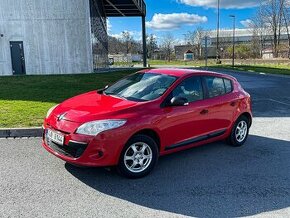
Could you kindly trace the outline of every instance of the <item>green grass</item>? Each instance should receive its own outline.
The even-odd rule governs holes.
[[[247,65],[237,65],[237,66],[233,68],[232,66],[227,64],[217,65],[213,59],[209,59],[208,62],[208,66],[211,68],[218,68],[235,70],[251,72],[259,72],[273,74],[277,74],[290,75],[290,60],[288,64],[286,63],[274,64],[276,63],[262,64],[253,64],[251,63]],[[170,62],[161,60],[152,60],[148,63],[153,67],[159,65],[170,66],[191,67],[202,67],[206,66],[204,60],[200,60],[192,61],[187,62],[179,60],[175,60]]]
[[[227,65],[219,65],[221,66],[216,65],[215,66],[211,66],[211,68],[221,68],[226,69],[243,71],[252,72],[271,74],[275,74],[290,75],[290,66],[288,65],[242,65],[234,67]]]
[[[0,128],[15,127],[22,127],[41,126],[44,118],[48,109],[54,105],[61,102],[66,99],[79,94],[104,87],[106,85],[112,83],[126,75],[138,71],[136,70],[123,71],[99,74],[73,75],[45,76],[28,76],[6,77],[0,77]]]
[[[169,62],[168,61],[160,60],[150,60],[149,62],[150,66],[154,67],[154,65],[160,65],[177,66],[188,66],[186,67],[195,66],[203,66],[205,65],[205,61],[201,60],[191,61],[173,60]],[[214,62],[214,60],[209,60],[209,64],[213,64]]]

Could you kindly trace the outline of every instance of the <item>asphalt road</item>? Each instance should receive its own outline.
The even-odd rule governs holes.
[[[93,169],[77,168],[69,165],[49,154],[40,146],[40,139],[0,139],[1,156],[0,167],[0,217],[162,217],[192,216],[197,217],[238,217],[242,216],[271,217],[290,217],[290,86],[290,77],[281,77],[242,73],[234,74],[252,96],[255,117],[248,141],[244,147],[238,148],[232,148],[221,142],[208,145],[161,158],[157,167],[153,173],[145,178],[137,180],[128,180],[118,176],[114,171],[108,171],[104,169]]]

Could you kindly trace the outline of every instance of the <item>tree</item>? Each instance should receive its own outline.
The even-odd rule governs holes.
[[[197,29],[193,31],[189,31],[183,36],[185,36],[185,40],[186,40],[188,44],[192,45],[193,50],[194,50],[197,55],[197,59],[198,58],[200,59],[202,55],[202,44],[203,40],[206,35],[206,31],[204,31],[203,27],[200,27],[200,26],[196,28]]]
[[[263,48],[262,50],[263,45],[261,43],[259,32],[259,30],[255,28],[253,28],[253,35],[251,41],[251,57],[256,58],[261,58],[262,54],[262,52]]]
[[[248,45],[237,45],[235,48],[235,54],[236,58],[241,59],[246,59],[250,57],[251,55],[251,47]],[[226,51],[229,57],[230,55],[231,57],[232,51],[233,53],[232,47],[228,47]]]
[[[174,38],[172,34],[170,33],[169,33],[165,35],[162,40],[161,47],[163,54],[164,52],[165,59],[169,61],[170,62],[172,57],[174,42]]]
[[[126,31],[123,31],[122,34],[122,40],[124,44],[125,48],[125,53],[127,54],[131,53],[133,41],[134,41],[132,36],[130,32]]]
[[[271,31],[272,39],[272,47],[274,55],[274,57],[278,57],[280,41],[281,31],[286,22],[283,22],[283,16],[285,8],[287,8],[288,0],[267,0],[261,4],[260,9],[258,13],[259,19],[263,24],[264,25],[269,25]]]
[[[285,6],[283,10],[283,19],[285,24],[286,32],[287,30],[288,44],[288,57],[290,60],[290,31],[289,27],[290,23],[290,1],[286,3],[289,4]]]
[[[157,40],[155,35],[151,34],[151,35],[147,37],[147,44],[148,56],[151,60],[153,58],[154,54],[154,52],[158,49]]]
[[[109,35],[108,40],[109,54],[116,54],[123,53],[123,44],[120,39],[110,36]]]
[[[252,45],[255,44],[255,46],[253,46],[253,49],[258,48],[260,59],[262,56],[262,51],[266,48],[267,44],[267,41],[272,41],[273,36],[272,38],[271,36],[272,34],[271,25],[270,27],[269,23],[265,22],[264,9],[265,8],[261,5],[253,19],[253,21],[251,25],[249,27],[253,29]]]

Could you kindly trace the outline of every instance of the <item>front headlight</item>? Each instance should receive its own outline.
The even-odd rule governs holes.
[[[82,125],[77,129],[76,133],[79,134],[94,136],[95,136],[104,131],[117,128],[123,126],[126,122],[126,120],[120,119],[116,120],[102,120],[89,122]]]
[[[47,119],[53,111],[58,105],[56,105],[54,106],[48,110],[46,117]]]

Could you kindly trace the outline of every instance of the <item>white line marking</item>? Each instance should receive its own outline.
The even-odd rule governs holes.
[[[254,101],[270,101],[274,102],[288,106],[290,106],[290,104],[283,102],[273,99],[267,98],[263,99],[259,98],[261,99],[254,99]]]

